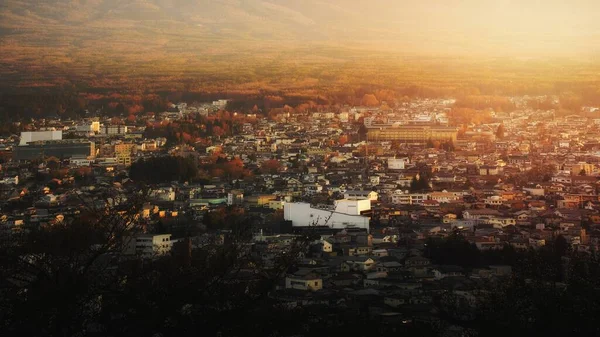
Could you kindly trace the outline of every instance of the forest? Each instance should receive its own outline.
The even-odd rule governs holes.
[[[305,58],[275,59],[266,64],[264,59],[250,57],[241,62],[230,63],[224,68],[219,60],[206,64],[188,65],[188,69],[181,68],[180,75],[160,78],[149,72],[128,73],[128,67],[113,69],[103,74],[102,78],[114,78],[114,81],[99,83],[80,73],[70,75],[68,80],[63,80],[62,75],[36,72],[37,76],[48,76],[50,81],[55,80],[56,84],[41,87],[31,84],[4,86],[0,98],[0,116],[2,120],[56,115],[66,117],[82,116],[86,111],[102,111],[105,115],[126,116],[150,112],[163,112],[169,103],[186,102],[204,102],[222,98],[231,99],[228,111],[251,112],[254,108],[264,114],[287,106],[298,110],[325,108],[334,110],[344,105],[391,106],[417,98],[456,98],[455,108],[467,113],[489,109],[496,111],[511,111],[515,108],[509,97],[525,95],[549,97],[532,100],[531,107],[535,109],[554,109],[577,114],[583,106],[600,106],[600,88],[599,63],[580,60],[550,60],[488,59],[422,58],[400,57],[379,52],[373,61],[358,52],[346,51],[341,56],[316,62]],[[327,56],[340,55],[329,51],[319,51]],[[170,68],[169,61],[157,66]],[[556,102],[550,96],[559,98]]]

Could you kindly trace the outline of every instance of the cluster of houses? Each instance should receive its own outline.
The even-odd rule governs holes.
[[[213,214],[240,208],[256,234],[252,243],[252,253],[269,264],[278,251],[285,250],[299,233],[311,230],[318,234],[295,271],[284,278],[272,296],[291,306],[323,303],[353,306],[368,301],[372,314],[396,314],[403,319],[435,320],[440,307],[434,299],[451,292],[469,303],[475,300],[481,282],[511,276],[511,266],[495,265],[469,270],[453,265],[436,265],[424,255],[424,242],[429,238],[442,238],[458,233],[480,250],[500,249],[508,245],[518,249],[538,249],[561,234],[576,251],[591,252],[600,249],[600,118],[558,115],[553,111],[535,111],[517,104],[519,111],[492,113],[489,121],[475,125],[453,126],[449,113],[454,100],[421,100],[398,104],[393,108],[345,107],[337,111],[288,112],[275,110],[276,119],[258,116],[245,120],[236,134],[213,137],[208,144],[168,144],[165,138],[144,138],[144,125],[113,125],[107,120],[87,118],[80,121],[40,120],[38,128],[18,135],[0,135],[0,226],[3,233],[14,233],[32,226],[50,226],[80,215],[85,205],[120,207],[120,202],[103,197],[116,194],[125,200],[138,192],[138,185],[128,177],[128,167],[138,159],[156,156],[192,156],[200,167],[217,154],[226,160],[239,159],[252,175],[245,178],[217,176],[202,180],[149,185],[150,192],[139,215],[146,231],[135,237],[128,251],[148,257],[167,254],[183,235],[177,228],[196,228],[200,236],[214,234]],[[191,114],[209,116],[228,104],[223,100],[199,106],[180,104],[154,118],[175,121]],[[447,143],[423,139],[424,125],[433,130],[456,127]],[[412,137],[410,141],[372,138],[367,135],[380,124],[390,129],[389,137]],[[274,169],[262,170],[266,162],[278,162]],[[420,126],[397,133],[392,132],[401,126]]]

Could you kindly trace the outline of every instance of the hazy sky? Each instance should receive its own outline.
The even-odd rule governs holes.
[[[441,45],[462,45],[466,48],[476,50],[478,44],[484,49],[500,50],[505,49],[515,53],[536,51],[559,52],[568,52],[567,48],[575,48],[581,51],[588,48],[596,50],[599,35],[598,14],[600,10],[600,1],[596,0],[437,0],[406,1],[392,0],[372,0],[362,9],[372,15],[372,11],[379,13],[381,20],[381,27],[388,28],[400,38],[410,36],[432,39]]]

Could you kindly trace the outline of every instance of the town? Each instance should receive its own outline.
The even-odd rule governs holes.
[[[244,112],[229,109],[231,101],[174,103],[161,112],[103,117],[100,111],[87,111],[79,120],[51,116],[12,125],[18,133],[0,135],[0,223],[3,237],[8,241],[32,230],[71,225],[86,214],[113,212],[127,221],[123,244],[110,246],[104,254],[135,257],[150,261],[221,245],[233,239],[243,240],[244,252],[268,271],[278,266],[280,256],[293,251],[295,259],[278,278],[268,297],[289,309],[322,305],[368,308],[367,314],[384,322],[441,327],[460,335],[467,329],[456,322],[469,321],[476,312],[483,284],[507,282],[519,268],[508,255],[557,247],[578,254],[594,254],[600,247],[600,116],[596,107],[583,107],[581,113],[571,114],[544,108],[540,102],[558,102],[558,96],[511,96],[508,109],[475,110],[458,107],[455,99],[410,99],[382,102],[365,97],[365,105],[329,107],[309,106],[272,108],[265,112],[257,107]],[[568,278],[568,262],[562,261],[564,272],[557,276],[554,285],[563,287]],[[250,265],[241,268],[252,275]]]

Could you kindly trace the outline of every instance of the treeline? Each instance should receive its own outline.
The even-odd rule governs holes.
[[[187,143],[188,144],[205,141],[206,137],[220,137],[238,134],[241,132],[243,123],[249,122],[252,123],[257,119],[246,118],[244,115],[236,116],[226,111],[220,111],[214,115],[207,117],[198,115],[174,122],[148,124],[144,132],[144,137],[151,138],[164,137],[169,142],[173,144]]]
[[[352,77],[347,73],[345,79],[329,85],[323,85],[324,80],[300,81],[299,85],[289,88],[287,82],[268,84],[261,82],[236,83],[226,87],[220,86],[212,88],[210,83],[200,83],[198,88],[192,86],[186,90],[169,91],[163,90],[125,90],[117,92],[103,88],[80,87],[74,88],[23,89],[21,93],[15,92],[0,94],[0,106],[11,113],[4,117],[25,118],[58,115],[68,119],[83,115],[84,110],[99,111],[106,116],[135,116],[142,113],[166,111],[170,103],[183,102],[208,102],[222,98],[230,99],[227,110],[233,112],[255,112],[265,115],[270,111],[288,106],[300,111],[323,108],[333,111],[345,105],[386,106],[390,108],[416,98],[457,98],[456,108],[477,110],[512,111],[516,106],[508,97],[524,95],[558,97],[558,103],[551,99],[531,99],[529,104],[531,108],[564,110],[576,113],[584,106],[600,106],[600,84],[594,80],[576,78],[566,81],[556,76],[536,74],[530,80],[504,73],[505,69],[500,68],[495,70],[504,79],[496,81],[482,79],[465,69],[459,74],[444,77],[445,73],[435,73],[432,68],[419,76],[412,74],[400,80],[389,75]],[[352,73],[356,70],[341,69],[340,71]]]
[[[485,268],[490,265],[510,265],[514,275],[497,283],[489,283],[482,288],[477,301],[477,306],[470,308],[454,304],[454,310],[460,308],[461,314],[450,312],[446,314],[462,326],[470,327],[481,336],[499,336],[514,335],[518,336],[599,335],[600,329],[596,322],[600,309],[600,257],[597,252],[581,253],[572,250],[565,238],[559,235],[538,249],[516,250],[508,244],[501,250],[480,251],[472,244],[465,240],[463,236],[456,233],[444,239],[428,239],[426,243],[425,256],[429,257],[434,264],[448,264],[461,266],[467,269],[478,268]]]
[[[208,162],[204,162],[200,163],[192,157],[166,156],[143,158],[133,163],[129,170],[129,177],[136,182],[141,182],[150,184],[165,183],[176,181],[184,182],[187,181],[209,181],[213,178],[238,179],[248,179],[253,177],[254,172],[244,167],[244,164],[240,158],[236,157],[229,159],[217,153],[210,157]],[[273,171],[271,163],[270,170]]]
[[[518,250],[508,244],[501,249],[481,251],[474,244],[467,241],[463,235],[456,232],[445,238],[430,238],[426,240],[425,251],[425,256],[431,259],[433,263],[445,265],[457,265],[468,269],[479,268],[484,268],[490,265],[510,265],[517,275],[521,277],[556,282],[562,282],[567,280],[567,275],[563,259],[573,254],[565,238],[560,235],[538,249]]]
[[[199,172],[197,165],[192,158],[165,156],[159,157],[143,158],[134,162],[130,167],[129,172],[129,177],[136,182],[152,184],[163,183],[178,181],[182,182],[189,181],[197,177]]]

